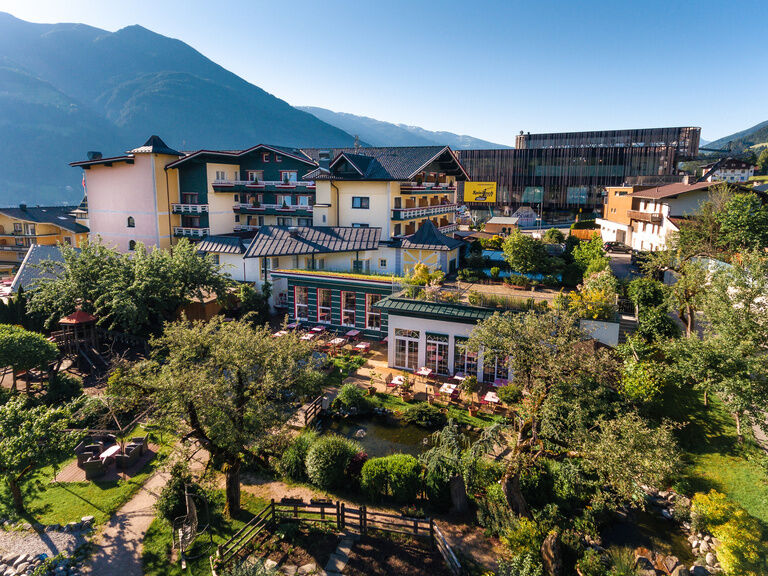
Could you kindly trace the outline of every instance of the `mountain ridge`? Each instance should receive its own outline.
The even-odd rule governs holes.
[[[766,120],[746,129],[707,143],[707,148],[724,148],[730,141],[733,147],[732,152],[740,152],[756,144],[768,142],[768,120]]]

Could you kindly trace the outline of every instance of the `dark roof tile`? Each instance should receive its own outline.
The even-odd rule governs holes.
[[[377,228],[329,227],[300,227],[290,228],[270,226],[262,226],[254,237],[244,256],[250,258],[269,256],[298,255],[370,250],[374,250],[379,247],[381,230]]]
[[[12,218],[29,222],[44,224],[51,224],[74,233],[88,233],[89,229],[81,224],[77,223],[75,218],[71,213],[77,208],[73,206],[60,206],[30,207],[28,206],[24,208],[19,207],[9,208],[0,208],[0,213]]]

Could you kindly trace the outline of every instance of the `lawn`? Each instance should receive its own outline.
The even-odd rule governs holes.
[[[477,412],[476,416],[472,417],[466,408],[459,408],[454,406],[450,406],[435,401],[434,405],[441,408],[447,408],[448,412],[448,419],[454,419],[458,424],[465,425],[470,425],[476,427],[485,427],[502,420],[503,416]],[[382,393],[377,393],[371,399],[376,407],[385,408],[397,412],[401,412],[408,407],[420,403],[418,402],[406,402],[400,397],[394,395]]]
[[[144,540],[142,559],[145,576],[191,576],[210,575],[209,556],[215,553],[215,546],[224,543],[247,523],[254,515],[269,503],[265,500],[258,498],[246,493],[242,493],[241,500],[242,510],[238,518],[230,520],[220,517],[216,518],[209,529],[213,539],[213,544],[207,532],[200,536],[187,555],[200,557],[188,560],[188,567],[186,572],[182,572],[180,562],[171,562],[172,537],[170,526],[162,520],[156,518],[150,526]],[[200,530],[205,519],[200,517]],[[223,490],[219,495],[223,502]]]
[[[23,519],[31,523],[36,522],[43,524],[65,524],[72,521],[78,521],[84,516],[94,516],[96,524],[104,523],[123,504],[133,496],[160,465],[170,450],[170,444],[174,439],[167,435],[162,438],[162,443],[152,435],[152,442],[160,444],[159,454],[144,466],[141,472],[129,480],[57,483],[51,481],[54,475],[54,466],[49,466],[39,469],[27,477],[22,488],[24,492],[27,512]],[[0,488],[0,518],[17,518],[11,504],[11,498],[6,485],[2,484]],[[76,459],[67,457],[58,464],[58,470],[62,469]],[[138,426],[129,436],[142,436],[146,432]]]
[[[684,475],[693,490],[699,492],[715,489],[727,495],[768,527],[768,474],[755,462],[763,456],[749,429],[744,430],[745,438],[742,444],[738,442],[734,420],[717,399],[710,398],[709,406],[705,407],[701,396],[697,395],[678,399],[675,404],[684,408],[685,414],[679,416],[679,420],[690,422],[678,435],[684,452]]]

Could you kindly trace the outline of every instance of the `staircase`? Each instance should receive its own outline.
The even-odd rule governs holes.
[[[619,322],[619,338],[618,340],[620,344],[626,342],[628,336],[633,335],[637,328],[637,319],[634,317],[625,315],[621,315]]]

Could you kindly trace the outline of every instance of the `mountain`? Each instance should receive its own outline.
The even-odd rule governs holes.
[[[31,24],[0,11],[0,201],[0,205],[47,203],[57,204],[78,202],[82,195],[79,171],[66,166],[68,162],[83,158],[87,150],[98,150],[109,156],[140,144],[151,134],[158,134],[171,146],[178,149],[217,148],[241,148],[264,142],[281,145],[345,147],[354,144],[353,136],[291,105],[219,66],[183,42],[151,32],[140,26],[129,26],[113,33],[81,24]]]
[[[398,146],[437,145],[448,145],[455,149],[476,149],[509,148],[509,146],[494,143],[469,136],[440,131],[431,131],[418,127],[386,122],[363,116],[340,112],[336,112],[322,108],[306,106],[300,106],[299,109],[311,113],[322,121],[337,127],[350,134],[357,135],[363,141],[373,146]]]
[[[768,142],[768,120],[750,128],[716,140],[707,144],[707,148],[720,149],[727,146],[728,142],[732,142],[732,151],[739,152],[754,145]]]

